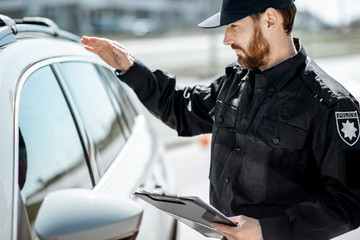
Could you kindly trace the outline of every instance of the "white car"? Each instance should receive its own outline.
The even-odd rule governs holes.
[[[55,23],[48,19],[40,18],[24,18],[17,21],[0,14],[0,154],[0,240],[55,239],[95,239],[99,240],[112,239],[130,239],[165,240],[176,239],[176,222],[170,217],[134,197],[132,193],[139,187],[151,190],[175,192],[173,181],[163,160],[157,140],[133,93],[115,77],[113,69],[109,68],[101,59],[84,49],[77,36],[59,29]]]

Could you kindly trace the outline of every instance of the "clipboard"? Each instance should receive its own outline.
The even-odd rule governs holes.
[[[196,196],[180,196],[172,194],[164,193],[150,192],[143,189],[140,189],[133,193],[133,194],[138,197],[149,203],[159,209],[162,210],[180,222],[181,222],[197,231],[203,235],[209,237],[221,239],[223,235],[216,231],[211,225],[211,223],[219,223],[226,224],[232,226],[236,226],[236,224],[215,208],[205,202]]]

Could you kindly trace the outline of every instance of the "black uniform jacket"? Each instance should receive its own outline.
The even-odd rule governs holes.
[[[226,74],[213,82],[208,86],[200,86],[180,88],[176,86],[175,79],[159,70],[152,72],[136,59],[134,66],[122,76],[116,71],[120,79],[130,86],[149,110],[182,136],[189,136],[212,132],[210,180],[210,203],[228,216],[244,215],[259,219],[265,240],[279,239],[283,240],[294,239],[299,240],[328,239],[358,227],[360,223],[360,152],[359,129],[359,104],[350,93],[317,66],[306,54],[301,46],[297,55],[268,70],[261,72],[255,72],[244,69],[237,64],[231,64],[226,69]]]

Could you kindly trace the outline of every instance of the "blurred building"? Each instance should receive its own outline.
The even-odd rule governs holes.
[[[326,23],[319,17],[307,11],[299,11],[296,16],[295,20],[294,27],[295,28],[299,30],[308,30],[317,31],[321,29],[329,29],[334,27]]]
[[[359,30],[360,30],[360,18],[358,19],[357,19],[351,22],[349,25],[350,28],[356,30],[354,29]]]
[[[194,27],[209,15],[215,13],[219,8],[220,0],[115,0],[17,0],[0,0],[0,13],[7,15],[13,18],[19,18],[25,16],[38,16],[47,17],[55,21],[61,27],[68,30],[80,33],[109,32],[122,32],[143,35],[149,33],[157,33],[166,31],[170,29]]]
[[[138,35],[144,35],[150,33],[159,33],[175,29],[181,29],[196,28],[197,24],[219,10],[221,0],[0,0],[0,14],[4,14],[14,18],[20,18],[26,16],[38,16],[47,17],[55,21],[61,28],[80,33],[128,33]],[[331,28],[331,26],[323,22],[319,17],[315,16],[309,12],[299,11],[295,23],[295,28],[303,30],[315,30]],[[359,25],[355,21],[353,25]]]

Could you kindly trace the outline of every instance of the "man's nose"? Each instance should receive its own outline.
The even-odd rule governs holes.
[[[224,45],[232,45],[234,42],[233,38],[228,26],[226,26],[225,31],[223,42]]]

